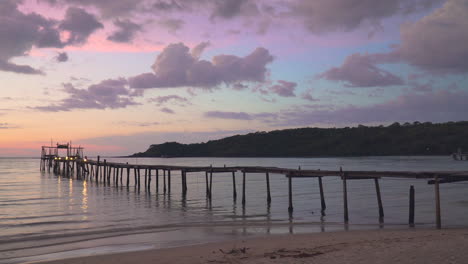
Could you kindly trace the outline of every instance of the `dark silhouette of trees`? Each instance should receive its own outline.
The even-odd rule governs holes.
[[[405,155],[448,155],[460,148],[468,150],[468,121],[433,124],[429,122],[422,123],[418,122],[401,124],[397,122],[387,126],[365,126],[338,128],[303,128],[279,130],[268,132],[257,132],[244,135],[238,135],[196,144],[182,144],[175,142],[168,142],[151,146],[147,151],[133,154],[137,157],[228,157],[300,157],[347,156],[366,156]]]

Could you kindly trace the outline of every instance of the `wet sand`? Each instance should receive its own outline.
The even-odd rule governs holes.
[[[317,263],[333,264],[338,263],[367,263],[371,264],[402,263],[468,263],[468,229],[444,229],[440,230],[428,229],[421,230],[413,229],[407,230],[348,231],[344,232],[333,232],[292,235],[273,235],[264,237],[174,248],[121,253],[42,262],[40,263],[67,264],[95,264],[176,263]]]

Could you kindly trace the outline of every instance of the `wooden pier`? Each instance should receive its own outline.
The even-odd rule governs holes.
[[[154,179],[156,192],[162,192],[169,195],[172,191],[171,178],[174,172],[179,172],[181,179],[181,192],[183,197],[187,197],[188,191],[187,177],[192,173],[205,173],[206,197],[210,202],[213,198],[213,176],[219,173],[231,173],[233,186],[232,191],[233,200],[237,200],[236,173],[242,173],[242,206],[245,207],[247,203],[246,191],[247,179],[247,174],[264,174],[266,183],[266,204],[271,205],[270,180],[270,175],[282,175],[288,178],[288,211],[291,215],[294,211],[293,200],[293,187],[292,182],[294,178],[317,178],[320,194],[322,215],[326,209],[325,194],[322,181],[322,177],[339,177],[342,181],[343,207],[343,219],[344,223],[349,223],[348,193],[347,182],[353,180],[370,180],[374,182],[379,219],[383,223],[384,209],[379,182],[380,178],[398,178],[426,180],[428,184],[434,185],[435,209],[435,220],[437,228],[442,228],[439,184],[468,181],[468,171],[449,172],[445,171],[423,172],[395,171],[347,171],[340,169],[335,171],[331,170],[313,170],[293,169],[273,167],[245,166],[226,167],[200,166],[148,165],[110,162],[103,160],[98,156],[96,161],[78,156],[65,158],[53,156],[47,156],[41,160],[41,171],[48,170],[58,174],[62,174],[92,181],[129,187],[132,174],[135,188],[149,190]],[[409,224],[414,226],[414,189],[412,185],[409,191]]]

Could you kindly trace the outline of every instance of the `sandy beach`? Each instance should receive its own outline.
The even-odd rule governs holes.
[[[371,264],[378,263],[468,263],[468,229],[450,229],[436,230],[430,229],[414,230],[387,230],[365,231],[331,232],[310,234],[288,235],[275,235],[264,237],[174,248],[83,257],[71,259],[50,261],[40,263],[67,264],[99,263],[104,264],[149,263],[319,263],[367,263]]]

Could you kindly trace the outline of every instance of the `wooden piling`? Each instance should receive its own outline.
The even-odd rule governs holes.
[[[171,191],[171,170],[168,170],[168,192],[170,195]]]
[[[140,168],[137,169],[138,177],[137,175],[138,185],[138,189],[139,191],[141,187],[140,180],[141,176],[140,178],[141,174],[140,176]]]
[[[206,191],[206,196],[209,197],[209,192],[210,194],[209,188],[208,173],[209,172],[205,171],[205,175]]]
[[[344,221],[346,223],[348,223],[349,219],[348,212],[348,207],[347,190],[347,173],[342,173],[344,172],[340,173],[342,174],[343,192],[343,197]],[[341,169],[340,167],[340,171],[343,171]]]
[[[436,225],[437,229],[441,229],[441,216],[440,199],[439,180],[438,176],[435,176],[434,180],[435,182],[434,186],[435,188],[435,197],[436,215]]]
[[[243,179],[242,194],[242,205],[245,206],[246,202],[246,195],[245,191],[246,185],[246,175],[245,171],[241,172],[243,173]]]
[[[151,182],[151,169],[148,169],[148,180],[147,189],[150,190]]]
[[[127,167],[127,180],[126,178],[127,182],[127,187],[129,187],[129,186],[130,180],[129,182],[130,174],[130,169],[131,168]],[[127,164],[128,166],[128,163]]]
[[[323,187],[322,181],[322,177],[318,177],[319,187],[320,191],[321,203],[321,209],[322,213],[326,210],[326,206]]]
[[[156,191],[158,194],[159,190],[159,171],[160,170],[156,169],[156,176],[155,174],[156,180]]]
[[[138,183],[137,178],[137,169],[138,168],[134,167],[134,185],[136,188]]]
[[[210,172],[210,176],[209,191],[209,198],[211,201],[212,197],[213,183],[213,172],[211,168]]]
[[[166,170],[163,170],[163,192],[165,195],[167,190],[166,187]]]
[[[236,184],[236,180],[235,173],[233,170],[232,174],[233,188],[233,198],[235,201],[237,197]]]
[[[144,182],[145,190],[147,189],[148,183],[147,185],[148,179],[147,181],[148,174],[148,170],[149,169],[145,168],[145,175],[144,173],[145,181]]]
[[[412,226],[414,225],[415,207],[415,191],[414,186],[411,185],[410,187],[409,196],[409,225]]]
[[[379,218],[382,219],[384,218],[384,212],[382,202],[380,189],[379,182],[378,178],[374,178],[375,185],[377,198],[379,210]]]
[[[293,208],[292,193],[292,175],[287,175],[288,179],[288,195],[289,201],[288,212],[291,213],[293,212]]]
[[[271,200],[270,185],[270,179],[269,174],[270,173],[266,172],[266,176],[267,192],[267,204],[269,205],[271,204]]]

